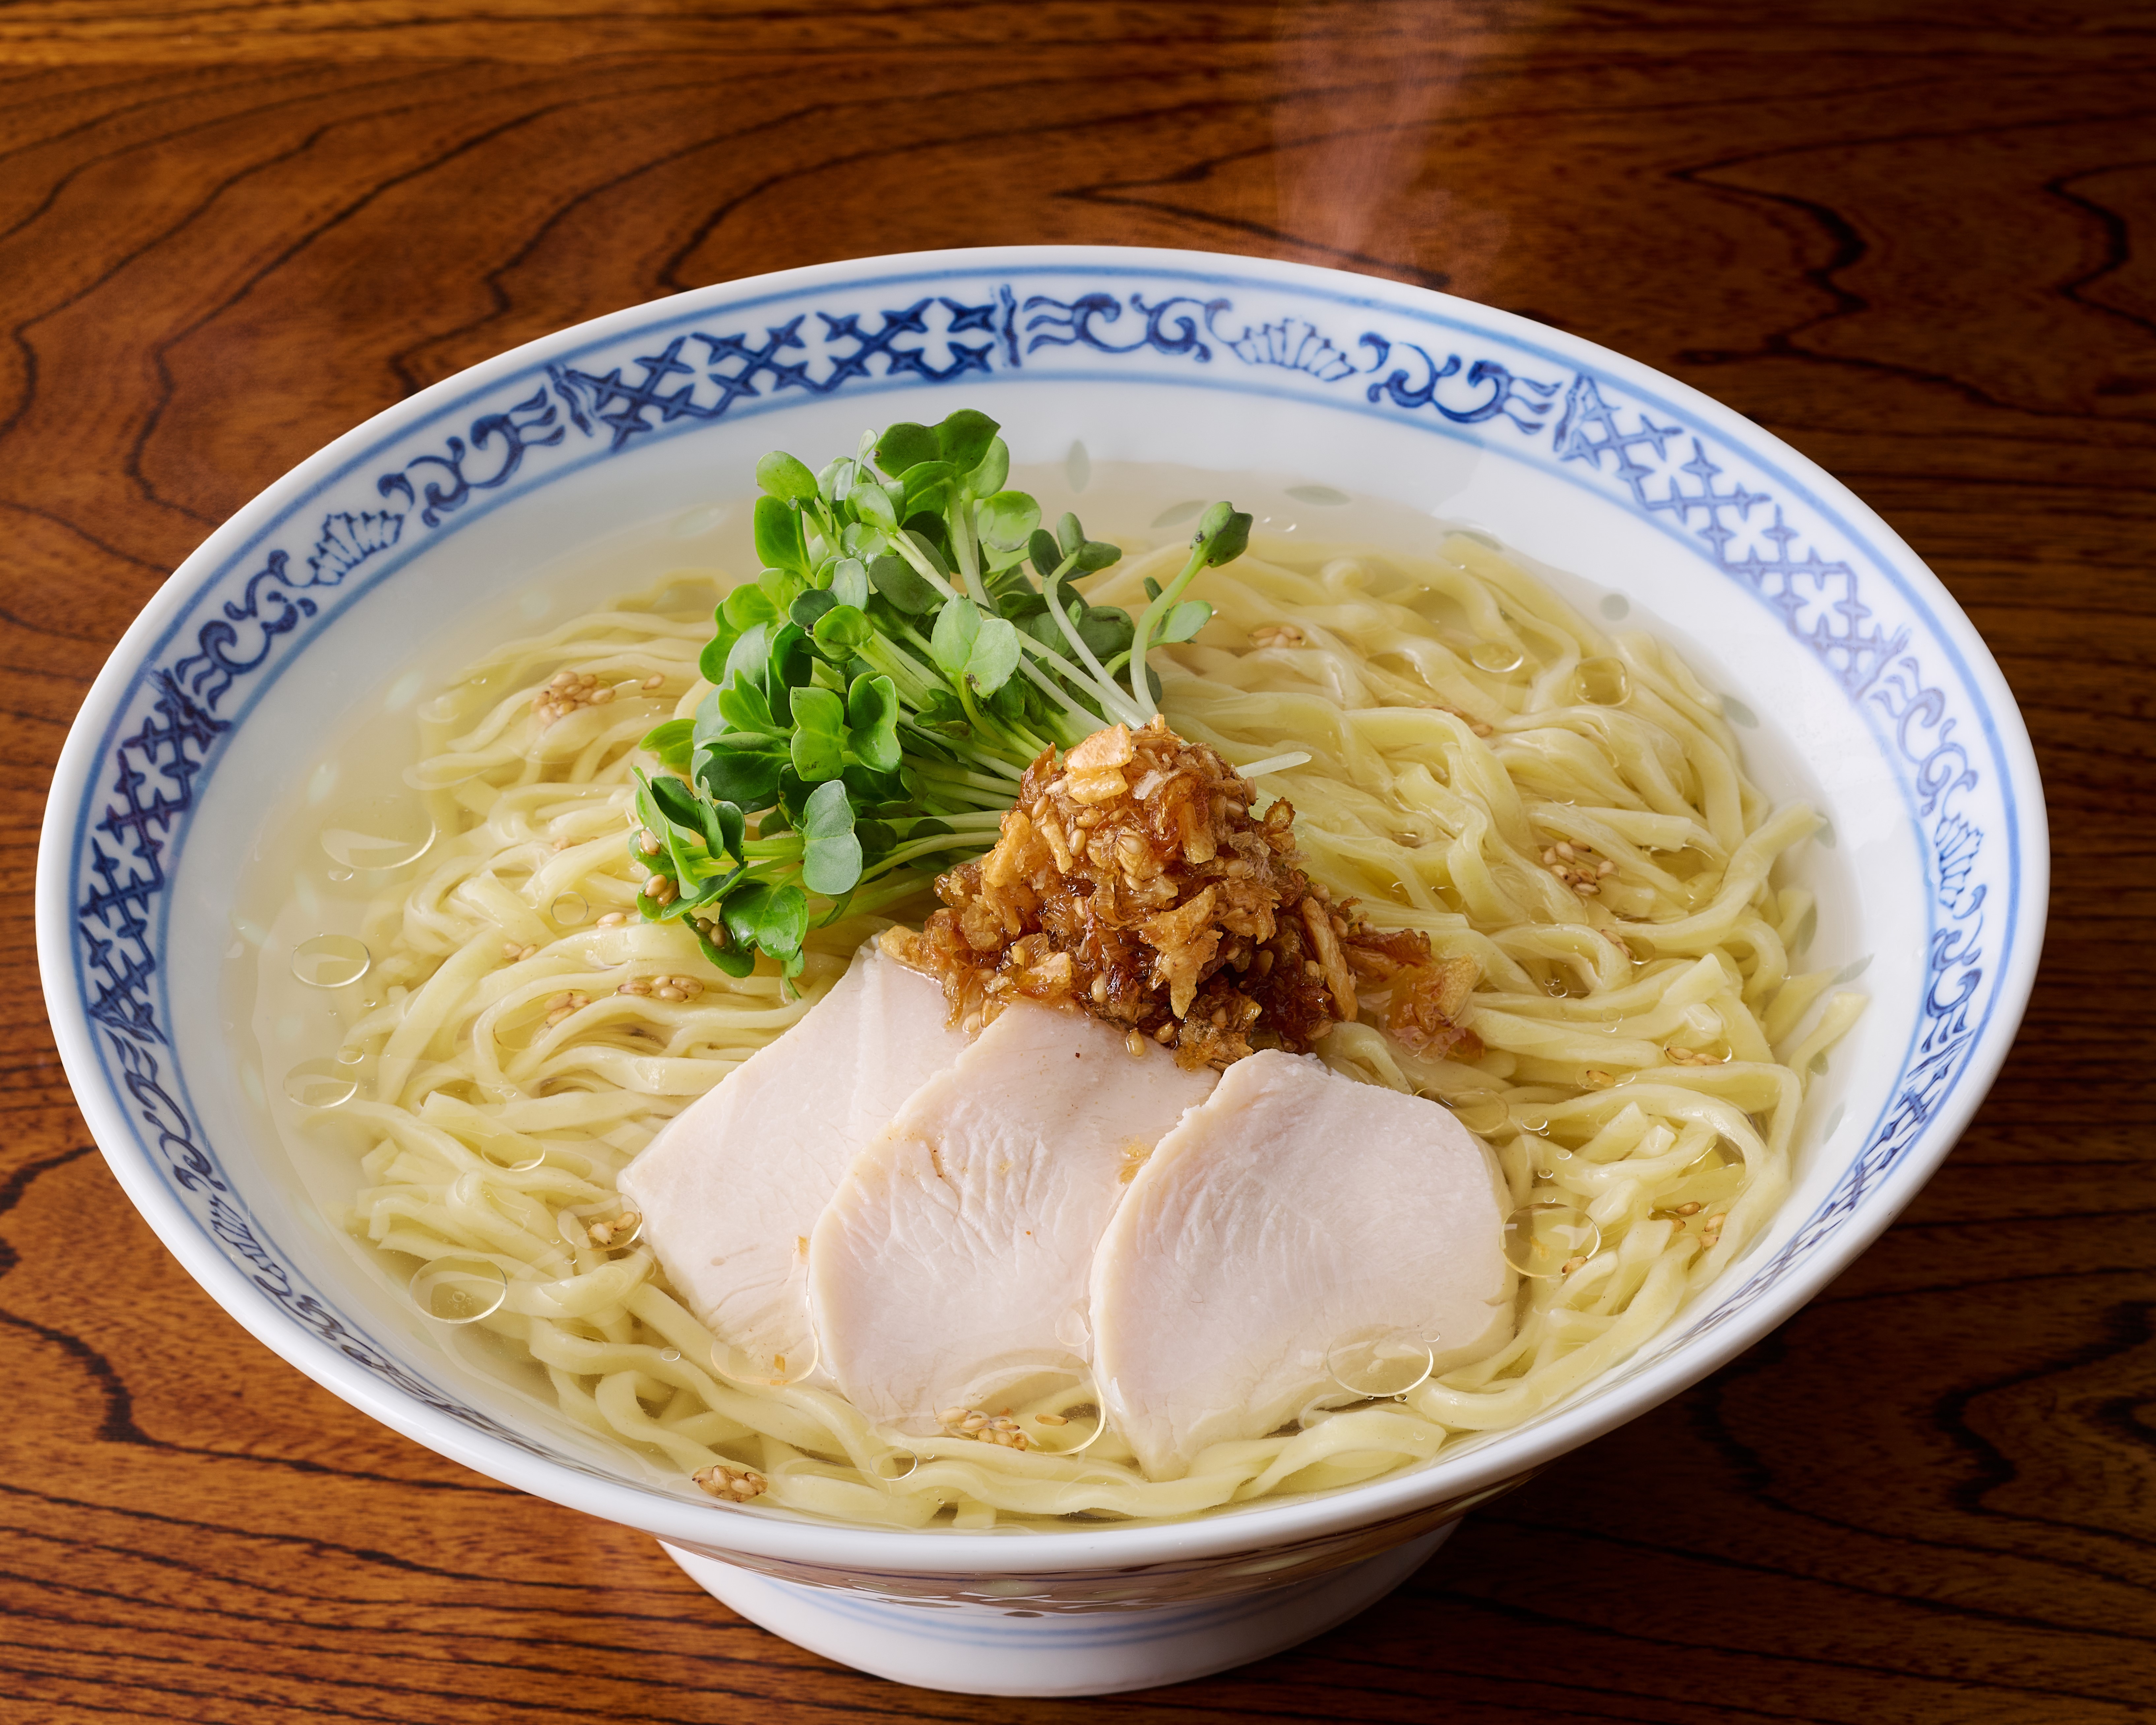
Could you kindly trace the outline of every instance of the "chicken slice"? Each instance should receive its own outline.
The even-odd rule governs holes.
[[[1121,1032],[1093,1018],[1024,1003],[1006,1009],[949,1068],[926,1083],[847,1172],[810,1238],[810,1280],[824,1360],[839,1390],[875,1422],[916,1432],[932,1429],[940,1410],[978,1408],[1037,1372],[1081,1369],[1089,1347],[1084,1324],[1087,1277],[1095,1245],[1137,1166],[1185,1111],[1203,1100],[1216,1080],[1211,1071],[1187,1072],[1157,1048],[1134,1059]]]
[[[1418,1376],[1425,1343],[1442,1371],[1491,1353],[1511,1336],[1515,1279],[1501,1251],[1507,1202],[1493,1156],[1440,1105],[1336,1075],[1314,1059],[1262,1051],[1230,1066],[1210,1098],[1160,1142],[1104,1233],[1090,1284],[1097,1376],[1105,1413],[1152,1478],[1179,1478],[1209,1444],[1265,1436],[1322,1396],[1343,1397],[1336,1365],[1356,1388],[1391,1388],[1372,1350],[1413,1361],[1405,1377]]]
[[[644,1216],[643,1236],[692,1311],[751,1368],[789,1382],[814,1370],[814,1335],[807,1301],[805,1241],[850,1162],[922,1083],[954,1062],[968,1045],[963,1032],[947,1027],[945,1002],[937,983],[884,955],[868,944],[839,983],[794,1026],[747,1060],[685,1110],[621,1172],[624,1198]]]

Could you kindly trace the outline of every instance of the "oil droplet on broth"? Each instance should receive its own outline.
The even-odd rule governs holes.
[[[309,1109],[331,1109],[341,1105],[356,1095],[358,1086],[355,1075],[329,1060],[316,1059],[299,1063],[287,1073],[282,1084],[286,1096],[296,1105]]]
[[[1502,1251],[1507,1262],[1522,1275],[1537,1279],[1557,1277],[1594,1256],[1601,1245],[1599,1227],[1587,1214],[1570,1205],[1552,1202],[1533,1202],[1518,1207],[1507,1219],[1503,1228]]]
[[[670,1347],[660,1351],[660,1358],[663,1362],[671,1363],[677,1362],[683,1357],[680,1352],[675,1348]]]
[[[1096,1385],[1089,1376],[1073,1373],[1069,1385],[1060,1392],[1035,1398],[1018,1417],[1030,1446],[1043,1454],[1062,1456],[1075,1455],[1091,1448],[1107,1429]]]
[[[371,966],[372,955],[365,945],[354,937],[341,935],[318,935],[301,942],[294,950],[292,972],[302,984],[325,989],[346,986],[362,979]]]
[[[326,872],[328,879],[334,883],[341,884],[354,879],[354,870],[339,866],[332,866]]]
[[[876,1478],[893,1481],[910,1477],[920,1466],[920,1457],[911,1451],[901,1449],[891,1449],[873,1458],[869,1464],[868,1471]]]
[[[490,1137],[480,1144],[480,1153],[492,1164],[508,1171],[527,1171],[542,1165],[547,1158],[544,1147],[532,1143],[518,1141],[505,1137]]]
[[[398,795],[368,799],[345,806],[326,819],[321,833],[321,845],[334,863],[355,871],[382,871],[399,868],[420,858],[431,847],[436,837],[435,823],[423,806],[413,799]]]
[[[589,914],[589,905],[581,895],[574,892],[567,892],[557,896],[551,907],[551,918],[558,926],[572,927],[582,924]]]
[[[1632,689],[1628,669],[1621,661],[1613,657],[1597,657],[1582,661],[1573,670],[1573,688],[1578,699],[1594,704],[1620,705],[1628,699]]]
[[[1337,1343],[1328,1353],[1326,1367],[1334,1383],[1351,1394],[1372,1399],[1402,1396],[1427,1380],[1434,1367],[1434,1352],[1427,1341],[1405,1331]]]
[[[453,1254],[434,1259],[414,1274],[408,1286],[413,1298],[427,1316],[446,1324],[465,1324],[481,1320],[499,1309],[506,1299],[507,1280],[501,1268],[488,1259],[472,1255]]]
[[[333,1058],[335,1063],[341,1066],[355,1066],[363,1062],[366,1057],[365,1049],[348,1044],[339,1048]]]
[[[785,1388],[802,1382],[814,1373],[819,1360],[819,1347],[813,1336],[798,1347],[783,1352],[765,1352],[739,1348],[721,1340],[715,1341],[711,1352],[711,1363],[719,1375],[735,1383],[765,1388]]]
[[[1468,1130],[1479,1135],[1486,1135],[1501,1129],[1510,1118],[1509,1109],[1502,1099],[1490,1092],[1463,1097],[1450,1105],[1451,1112]]]
[[[1485,672],[1502,675],[1517,670],[1524,662],[1524,656],[1518,648],[1506,643],[1491,641],[1477,642],[1468,655],[1473,664]]]

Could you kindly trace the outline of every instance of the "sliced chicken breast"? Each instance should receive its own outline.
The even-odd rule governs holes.
[[[643,1237],[695,1314],[755,1368],[791,1380],[812,1369],[815,1348],[807,1299],[806,1242],[829,1198],[862,1146],[882,1131],[906,1098],[965,1050],[967,1037],[947,1025],[946,1003],[936,981],[881,954],[872,943],[864,947],[842,980],[793,1027],[756,1053],[681,1114],[620,1175],[624,1199],[644,1216]]]
[[[1157,1047],[1133,1058],[1121,1032],[1091,1017],[1022,1003],[1005,1010],[950,1068],[924,1084],[849,1170],[811,1236],[809,1274],[824,1361],[839,1389],[874,1421],[905,1430],[932,1430],[942,1410],[980,1408],[1031,1373],[1081,1368],[1089,1350],[1085,1325],[1087,1277],[1095,1246],[1133,1173],[1163,1134],[1213,1089],[1213,1072],[1186,1072]]]
[[[1515,1279],[1501,1251],[1507,1202],[1493,1156],[1440,1105],[1337,1076],[1315,1059],[1263,1051],[1229,1067],[1209,1099],[1163,1139],[1110,1223],[1096,1254],[1090,1284],[1096,1372],[1108,1419],[1152,1478],[1180,1478],[1209,1444],[1265,1436],[1324,1395],[1343,1396],[1332,1369],[1341,1363],[1355,1388],[1392,1388],[1387,1372],[1417,1375],[1425,1343],[1442,1371],[1493,1352],[1511,1336]]]

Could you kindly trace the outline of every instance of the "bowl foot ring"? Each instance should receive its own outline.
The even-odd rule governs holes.
[[[662,1548],[701,1587],[742,1616],[813,1652],[863,1671],[915,1686],[963,1693],[1044,1697],[1101,1694],[1158,1686],[1204,1676],[1282,1651],[1341,1624],[1393,1592],[1429,1559],[1459,1524],[1453,1522],[1372,1558],[1288,1586],[1225,1599],[1096,1612],[1032,1614],[1028,1599],[1014,1594],[1011,1605],[901,1604],[853,1591],[814,1587],[775,1578],[662,1542]]]

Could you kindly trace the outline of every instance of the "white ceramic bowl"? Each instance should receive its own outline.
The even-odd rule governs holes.
[[[1941,585],[1879,518],[1815,466],[1736,414],[1639,364],[1523,319],[1402,285],[1287,264],[1169,251],[1042,247],[921,255],[822,265],[687,293],[574,327],[491,360],[388,410],[306,461],[223,524],[167,583],[120,644],[80,712],[54,778],[38,866],[38,940],[51,1018],[77,1098],[116,1177],[169,1248],[226,1310],[295,1367],[402,1433],[500,1480],[659,1537],[714,1592],[808,1646],[910,1681],[992,1692],[1097,1692],[1195,1675],[1299,1640],[1363,1605],[1411,1571],[1464,1509],[1691,1383],[1785,1319],[1883,1229],[1950,1148],[2000,1064],[2029,991],[2044,921],[2047,863],[2041,791],[2022,723],[1989,654]],[[538,615],[589,574],[576,550],[603,541],[620,569],[656,570],[749,492],[758,453],[847,448],[865,425],[937,417],[963,403],[1001,420],[1019,461],[1060,461],[1073,488],[1101,461],[1177,461],[1226,471],[1220,491],[1316,533],[1340,491],[1480,526],[1558,571],[1584,610],[1654,620],[1732,701],[1753,771],[1774,794],[1810,796],[1828,816],[1816,960],[1845,960],[1872,1002],[1810,1105],[1795,1186],[1774,1227],[1644,1353],[1527,1425],[1362,1487],[1176,1524],[982,1534],[868,1531],[718,1506],[542,1413],[444,1351],[413,1308],[333,1237],[250,1097],[225,997],[236,882],[269,811],[362,703],[410,701],[413,643],[470,642],[473,619]]]

